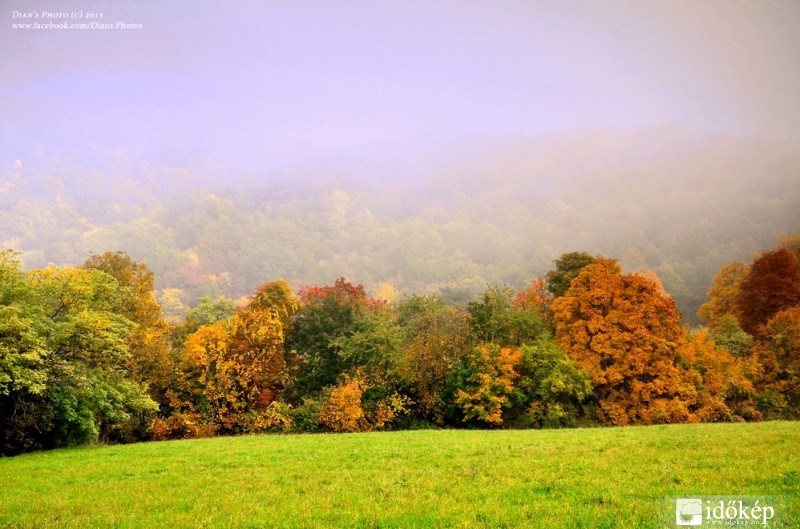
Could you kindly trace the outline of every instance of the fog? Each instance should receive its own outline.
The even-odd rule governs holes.
[[[159,289],[176,288],[187,304],[202,294],[242,296],[264,281],[283,276],[295,285],[330,281],[341,275],[374,289],[389,282],[402,293],[442,292],[456,300],[472,296],[488,283],[518,286],[545,272],[562,251],[583,250],[619,258],[627,270],[654,269],[690,320],[719,266],[773,244],[777,237],[800,229],[800,60],[800,4],[792,1],[546,2],[245,2],[140,2],[124,5],[112,1],[32,2],[0,1],[0,246],[20,250],[27,267],[78,265],[89,253],[120,249],[145,262],[157,273]]]

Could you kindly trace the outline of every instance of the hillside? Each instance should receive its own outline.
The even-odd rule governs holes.
[[[182,167],[151,162],[124,151],[94,153],[89,162],[38,156],[6,162],[0,176],[0,246],[21,250],[27,268],[76,265],[91,254],[120,249],[155,271],[158,289],[175,288],[188,306],[200,295],[244,296],[265,281],[283,277],[292,285],[325,284],[342,275],[373,290],[388,282],[402,294],[448,292],[457,302],[473,298],[489,284],[507,284],[518,290],[551,268],[553,260],[564,252],[576,250],[618,256],[627,271],[654,269],[689,323],[696,322],[695,313],[720,266],[733,260],[749,260],[757,249],[772,245],[778,236],[798,230],[800,160],[793,145],[665,127],[626,131],[594,130],[542,137],[486,138],[392,158],[376,155],[363,159],[327,159],[264,175],[211,164]]]

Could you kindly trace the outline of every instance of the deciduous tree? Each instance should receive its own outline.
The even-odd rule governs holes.
[[[466,373],[465,388],[457,390],[456,403],[462,407],[464,414],[464,421],[476,420],[491,426],[498,426],[503,423],[502,410],[508,406],[509,397],[514,389],[514,382],[518,377],[517,366],[521,357],[521,351],[516,348],[502,348],[496,344],[489,343],[476,346],[469,353],[466,360]]]
[[[784,309],[800,305],[800,269],[792,254],[787,249],[781,249],[771,252],[767,252],[753,262],[746,276],[742,282],[733,303],[733,311],[745,331],[754,336],[762,336],[764,332],[764,325],[776,314]]]
[[[568,291],[553,302],[556,340],[591,378],[598,404],[597,413],[601,420],[616,425],[665,423],[698,420],[690,412],[691,396],[682,382],[683,377],[675,363],[675,349],[683,337],[674,301],[661,295],[654,284],[635,274],[623,275],[616,260],[599,259],[584,268],[572,282]]]
[[[557,298],[565,294],[568,290],[573,279],[575,279],[584,267],[596,261],[596,259],[587,253],[583,252],[571,252],[564,254],[555,261],[556,269],[546,274],[547,284],[547,288],[554,297]]]
[[[520,363],[517,369],[520,375],[513,396],[514,404],[521,408],[518,420],[519,424],[530,427],[551,428],[574,426],[579,417],[583,415],[583,404],[592,394],[592,386],[587,374],[582,371],[577,363],[573,360],[548,337],[542,337],[535,342],[522,347]]]
[[[416,405],[416,411],[421,417],[442,425],[454,396],[445,394],[453,370],[464,362],[469,348],[469,326],[466,314],[462,311],[447,304],[438,298],[427,296],[412,296],[398,306],[399,325],[406,331],[405,342],[401,367],[403,375],[411,389]]]
[[[800,419],[800,307],[792,307],[783,310],[774,315],[765,327],[764,340],[757,346],[756,351],[763,368],[761,379],[757,382],[761,406],[770,418]]]
[[[742,263],[735,261],[724,266],[714,278],[713,284],[707,292],[708,301],[702,304],[698,311],[698,318],[713,329],[724,316],[732,313],[734,300],[738,294],[740,286],[747,274],[749,267]]]
[[[288,338],[289,347],[298,355],[299,363],[292,390],[294,400],[320,392],[325,387],[335,385],[339,376],[352,366],[340,353],[341,339],[354,335],[355,323],[362,314],[382,304],[368,298],[363,286],[351,283],[340,277],[333,285],[304,287],[300,291],[300,307]]]

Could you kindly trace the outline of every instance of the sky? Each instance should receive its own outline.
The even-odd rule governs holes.
[[[800,134],[800,3],[795,0],[672,0],[402,1],[172,1],[0,0],[0,163],[4,168],[34,159],[66,158],[90,165],[94,160],[116,154],[179,167],[206,163],[258,172],[344,157],[395,156],[455,144],[521,136],[536,137],[588,129],[632,129],[675,125],[690,130],[797,140]],[[13,24],[69,24],[93,22],[113,25],[115,29],[20,28]],[[68,19],[46,19],[46,13],[67,13]],[[115,28],[117,23],[134,25],[128,29]]]

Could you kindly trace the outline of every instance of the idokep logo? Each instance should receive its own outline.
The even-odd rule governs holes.
[[[687,526],[702,525],[702,513],[703,503],[701,499],[676,499],[676,524],[680,526]]]
[[[777,526],[781,528],[784,524],[779,513],[785,511],[786,501],[784,497],[768,496],[711,496],[699,498],[670,498],[670,505],[674,501],[675,525],[680,526],[711,526],[715,525],[726,526],[734,525],[761,526]]]

